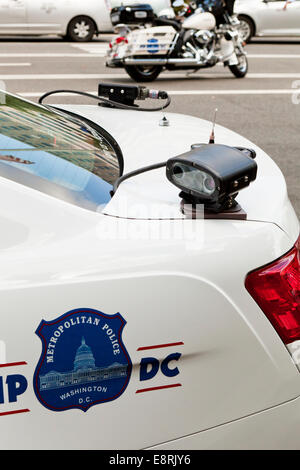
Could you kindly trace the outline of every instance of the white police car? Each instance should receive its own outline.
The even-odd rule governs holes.
[[[249,42],[253,36],[272,36],[276,37],[289,36],[300,36],[300,0],[238,0],[235,4],[235,12],[238,16],[241,23],[240,32],[242,37],[245,41]]]
[[[271,158],[244,137],[219,126],[215,130],[215,144],[208,144],[212,124],[197,118],[174,114],[140,112],[88,105],[59,106],[59,111],[32,103],[2,92],[0,110],[1,133],[0,170],[1,267],[0,272],[1,305],[0,336],[0,446],[4,449],[142,449],[299,448],[300,404],[299,342],[300,338],[299,223],[289,201],[284,177]],[[150,165],[153,171],[135,171]]]
[[[74,41],[82,42],[91,40],[95,34],[103,33],[112,31],[112,27],[109,14],[110,10],[110,0],[104,0],[72,0],[0,0],[0,34],[3,35],[42,35],[57,34]]]

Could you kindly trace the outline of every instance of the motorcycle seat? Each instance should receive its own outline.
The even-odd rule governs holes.
[[[174,19],[170,19],[166,17],[159,17],[155,19],[155,25],[160,26],[165,25],[172,26],[178,33],[182,28],[181,23],[178,21]]]

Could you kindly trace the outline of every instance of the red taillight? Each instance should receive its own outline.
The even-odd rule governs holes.
[[[124,37],[121,36],[115,39],[115,41],[116,44],[119,44],[123,42],[127,44],[128,42],[128,40]]]
[[[285,344],[287,344],[300,339],[300,236],[293,249],[281,258],[273,263],[248,274],[245,284],[246,288],[268,318]]]

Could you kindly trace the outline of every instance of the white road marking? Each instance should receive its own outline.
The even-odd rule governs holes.
[[[300,54],[247,54],[248,59],[249,58],[260,59],[298,59],[300,58]]]
[[[253,79],[260,78],[264,78],[266,79],[271,78],[275,78],[279,79],[284,78],[300,78],[300,73],[296,73],[298,72],[294,73],[248,73],[245,78],[255,78]]]
[[[252,89],[228,90],[223,90],[217,89],[219,90],[188,90],[180,91],[182,90],[168,91],[169,95],[257,95],[255,94],[262,95],[289,94],[293,94],[298,91],[295,89]]]
[[[107,43],[95,43],[93,44],[73,44],[72,47],[80,50],[94,54],[95,53],[106,53],[107,49],[109,48],[109,44]]]
[[[25,92],[13,93],[16,94],[18,96],[25,97],[23,98],[30,97],[39,97],[45,94],[47,92],[42,91],[40,92]],[[64,92],[66,93],[60,93],[56,96],[77,96],[72,93]],[[88,93],[97,96],[97,93],[94,91],[85,91],[85,93]]]
[[[5,80],[76,80],[99,79],[129,79],[128,75],[124,73],[102,74],[95,73],[91,74],[84,73],[78,74],[0,74],[0,79]],[[227,73],[206,73],[200,72],[186,77],[186,73],[179,73],[175,74],[171,73],[163,73],[158,79],[188,79],[189,77],[193,78],[206,79],[231,78],[233,79],[228,71]],[[290,78],[288,79],[296,78],[300,78],[300,73],[248,73],[246,77],[242,80],[253,79],[270,79],[275,78],[279,79]]]
[[[7,57],[16,58],[24,58],[28,57],[39,58],[66,58],[101,57],[105,56],[106,52],[108,48],[108,44],[103,44],[100,49],[100,44],[98,50],[96,48],[88,52],[80,53],[81,52],[75,53],[68,52],[62,53],[38,53],[34,52],[18,53],[0,53],[0,58],[9,58]],[[247,54],[247,57],[251,59],[300,59],[300,54]]]
[[[78,53],[0,53],[0,58],[24,58],[28,57],[37,58],[78,58],[87,57],[89,58],[93,56],[96,57],[103,57],[104,54]]]
[[[298,91],[294,89],[263,89],[259,90],[255,89],[235,90],[221,90],[171,90],[167,91],[169,95],[269,95],[292,94]],[[21,92],[17,94],[23,97],[38,97],[42,96],[45,92],[41,91],[42,92]],[[72,93],[64,92],[56,96],[76,96]],[[98,94],[94,91],[87,91],[85,92],[96,96]]]
[[[0,78],[3,80],[60,80],[72,80],[83,79],[81,80],[88,79],[97,79],[101,78],[101,74],[0,74]],[[107,77],[103,73],[102,78]]]
[[[28,62],[24,62],[24,63],[19,62],[17,63],[0,63],[0,67],[22,67],[31,66],[32,64]]]
[[[0,53],[0,57],[31,57],[42,58],[40,57],[49,58],[59,58],[70,57],[74,58],[79,57],[89,57],[93,56],[98,57],[104,57],[109,49],[109,43],[108,43],[81,44],[80,45],[76,44],[72,44],[71,47],[84,52],[69,52],[63,53],[59,52],[49,53],[37,53],[33,52],[33,53],[28,52],[20,53]]]

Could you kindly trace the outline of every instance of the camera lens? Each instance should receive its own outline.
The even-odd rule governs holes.
[[[204,185],[205,191],[206,189],[208,193],[211,194],[215,191],[216,187],[214,179],[210,176],[207,176],[204,181]]]
[[[184,169],[181,164],[176,163],[173,167],[173,173],[177,180],[178,179],[179,179],[183,177],[184,173]]]

